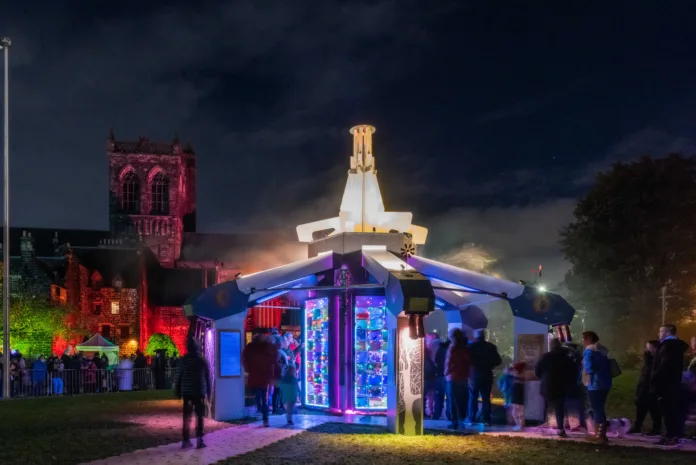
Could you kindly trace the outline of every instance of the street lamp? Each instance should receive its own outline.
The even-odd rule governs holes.
[[[12,41],[6,37],[0,40],[0,48],[3,52],[4,70],[3,129],[4,185],[4,216],[3,239],[3,303],[4,325],[3,354],[4,358],[3,369],[3,397],[7,400],[10,396],[10,244],[9,199],[9,49]]]

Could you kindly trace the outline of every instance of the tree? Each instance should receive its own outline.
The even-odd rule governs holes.
[[[68,317],[71,310],[67,307],[56,305],[46,299],[23,297],[13,297],[10,309],[10,345],[12,349],[31,356],[35,356],[50,351],[51,343],[55,337],[69,338],[72,334],[68,322]],[[0,322],[0,343],[3,339],[2,332],[4,328],[3,322]]]
[[[179,352],[172,338],[168,335],[161,333],[154,333],[149,337],[145,351],[145,355],[150,356],[154,356],[157,350],[165,350],[169,356],[177,357],[179,356]]]
[[[693,293],[696,283],[696,159],[671,154],[664,158],[645,157],[635,162],[614,164],[610,170],[599,174],[591,191],[579,201],[574,211],[575,220],[561,231],[562,250],[572,267],[566,278],[570,301],[587,312],[586,326],[620,347],[636,346],[649,337],[654,338],[661,320],[660,288],[667,286],[670,294],[668,320],[677,321],[693,308]]]

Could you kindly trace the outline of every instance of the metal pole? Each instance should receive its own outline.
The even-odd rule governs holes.
[[[11,43],[10,38],[4,38],[0,41],[0,45],[3,50],[4,62],[4,114],[3,118],[4,126],[3,132],[4,140],[4,214],[3,237],[3,298],[4,328],[3,351],[4,358],[3,369],[3,397],[7,400],[10,396],[10,307],[11,303],[10,298],[10,243],[9,198],[9,50]]]
[[[660,324],[665,325],[666,323],[666,290],[666,286],[663,286],[661,289],[662,310],[662,323]]]

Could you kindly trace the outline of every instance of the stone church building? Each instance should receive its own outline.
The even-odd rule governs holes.
[[[171,143],[154,143],[143,137],[134,143],[117,141],[112,131],[107,141],[107,156],[109,175],[109,230],[59,230],[47,228],[10,228],[12,295],[46,299],[78,309],[88,322],[90,333],[99,332],[107,339],[119,345],[124,355],[144,348],[150,335],[157,332],[171,335],[180,350],[184,350],[188,321],[182,312],[182,305],[189,296],[206,287],[232,278],[239,273],[253,272],[266,266],[254,263],[256,252],[268,254],[281,245],[276,236],[259,234],[211,234],[196,232],[196,154],[190,144],[182,144],[176,136]],[[271,301],[261,308],[249,312],[247,329],[296,325],[295,316],[274,308]],[[67,345],[83,341],[45,341],[46,352],[61,353]]]

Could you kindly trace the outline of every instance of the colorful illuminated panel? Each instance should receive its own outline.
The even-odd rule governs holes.
[[[329,408],[329,393],[328,370],[329,356],[328,341],[329,337],[328,298],[322,298],[305,301],[304,326],[306,343],[304,349],[305,377],[303,389],[305,405],[315,407]]]
[[[355,408],[359,410],[385,410],[387,406],[387,353],[388,333],[386,325],[387,310],[385,297],[373,296],[356,296],[355,304]]]

